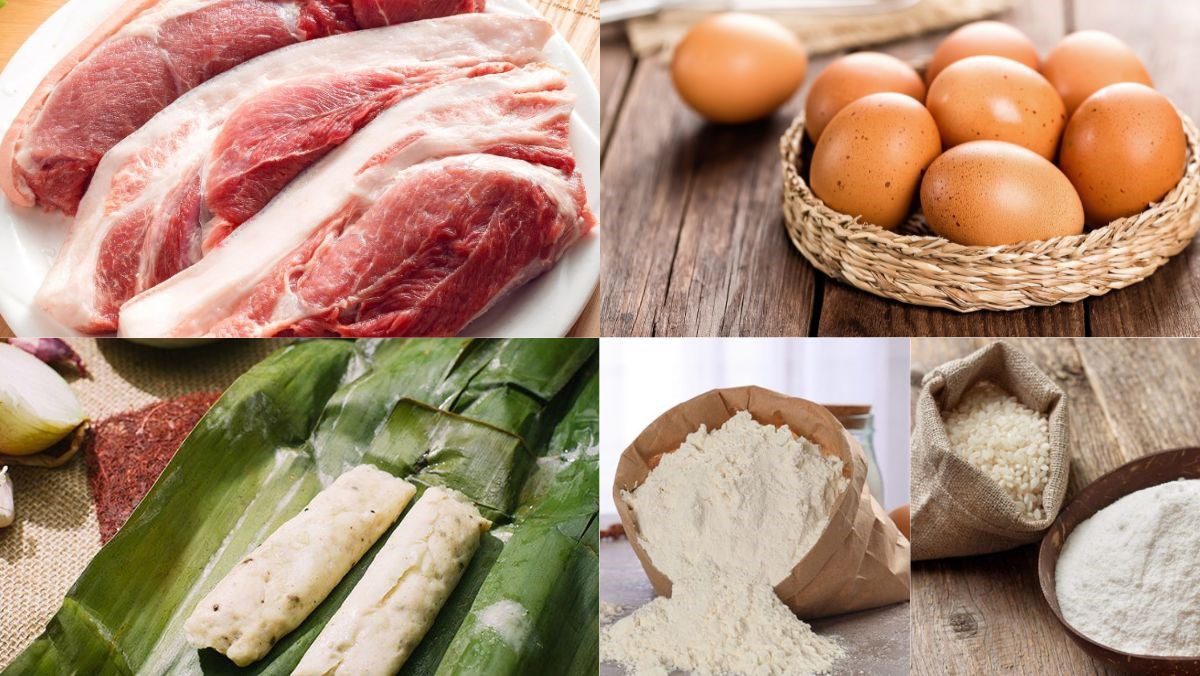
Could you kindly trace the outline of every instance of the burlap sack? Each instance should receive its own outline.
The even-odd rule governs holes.
[[[914,561],[1003,551],[1039,540],[1056,518],[1065,498],[1069,469],[1066,394],[1026,356],[1008,343],[996,342],[966,357],[945,364],[925,375],[916,408],[916,424],[911,437],[912,468],[911,509]],[[941,412],[953,409],[972,386],[981,381],[991,381],[1019,399],[1024,405],[1048,415],[1050,439],[1050,475],[1042,496],[1046,514],[1039,520],[1028,519],[1015,501],[987,476],[950,447]]]
[[[671,595],[671,581],[656,569],[639,541],[636,516],[622,498],[622,491],[631,491],[643,482],[651,470],[649,462],[656,455],[677,450],[687,436],[703,425],[716,429],[738,412],[746,409],[760,424],[787,425],[792,431],[816,443],[824,454],[841,457],[849,484],[834,502],[830,522],[813,547],[776,588],[777,595],[800,617],[808,619],[888,605],[909,599],[909,543],[871,495],[865,484],[868,471],[862,449],[829,411],[820,405],[757,387],[739,387],[711,391],[668,410],[646,428],[623,453],[617,467],[614,494],[620,518],[634,550],[658,595]],[[771,515],[755,515],[766,520]]]

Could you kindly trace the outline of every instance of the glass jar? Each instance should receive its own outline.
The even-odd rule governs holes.
[[[867,482],[872,494],[881,507],[884,503],[884,489],[881,474],[878,468],[873,442],[874,432],[874,418],[869,405],[833,405],[827,407],[861,446],[866,457],[868,471]]]

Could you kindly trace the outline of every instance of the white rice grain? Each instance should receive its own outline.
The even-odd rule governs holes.
[[[946,430],[953,449],[988,476],[1014,500],[1029,519],[1038,520],[1044,517],[1043,491],[1049,479],[1050,447],[1048,421],[1045,416],[1028,407],[993,383],[980,381],[967,392],[952,411],[943,414]]]

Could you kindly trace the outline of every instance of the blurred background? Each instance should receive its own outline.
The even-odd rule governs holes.
[[[870,406],[870,416],[851,416],[855,435],[871,440],[878,474],[871,479],[876,496],[882,485],[883,505],[889,510],[908,502],[909,350],[908,339],[758,339],[748,338],[728,339],[606,338],[601,344],[601,513],[616,514],[611,490],[620,453],[651,422],[668,409],[703,392],[720,387],[755,385],[829,405]]]

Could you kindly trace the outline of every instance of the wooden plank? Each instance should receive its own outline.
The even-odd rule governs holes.
[[[606,229],[603,237],[604,283],[605,291],[601,306],[602,332],[607,336],[655,336],[655,323],[666,295],[682,220],[692,186],[692,175],[699,152],[694,141],[703,123],[681,105],[666,105],[663,99],[673,90],[664,58],[656,57],[639,61],[631,79],[628,96],[617,117],[603,166],[601,196],[605,222],[614,225]]]
[[[1080,336],[1085,334],[1084,310],[1081,303],[1011,312],[980,312],[964,314],[905,304],[881,298],[844,284],[823,278],[823,293],[817,331],[820,336],[992,336],[1020,335],[1041,336]],[[1064,6],[1061,1],[1052,2],[1024,0],[998,18],[1019,27],[1026,32],[1044,54],[1066,32]],[[946,30],[920,38],[883,46],[882,50],[909,61],[918,62],[927,60],[937,45],[950,31]]]
[[[1033,545],[987,556],[913,563],[912,590],[911,673],[915,676],[957,674],[1111,674],[1072,642],[1048,609],[1037,584],[1037,548]]]
[[[1196,87],[1194,64],[1200,60],[1200,44],[1195,37],[1200,22],[1200,3],[1171,0],[1150,0],[1133,4],[1120,0],[1087,0],[1074,2],[1074,23],[1081,29],[1100,29],[1114,34],[1129,44],[1145,63],[1158,89],[1194,120],[1200,119],[1200,88]],[[1091,330],[1095,335],[1200,336],[1200,256],[1195,244],[1142,283],[1088,302]]]
[[[1074,644],[1045,604],[1037,579],[1037,543],[1003,553],[936,561],[915,562],[913,566],[912,600],[913,608],[912,650],[914,674],[975,673],[1109,673]],[[1096,341],[1061,339],[1009,339],[1067,392],[1071,462],[1068,500],[1084,486],[1126,460],[1113,433],[1090,376],[1080,356],[1080,346]],[[984,339],[914,339],[911,347],[914,395],[923,375],[943,362],[962,357],[992,341]]]
[[[601,133],[601,146],[606,156],[607,147],[620,110],[625,100],[626,91],[635,63],[623,30],[620,25],[610,25],[603,28],[601,34],[601,63],[600,90],[602,106]]]
[[[1200,440],[1200,418],[1195,414],[1200,408],[1200,339],[1168,340],[1134,340],[1110,338],[1096,338],[1078,343],[1078,348],[1107,420],[1122,450],[1120,462],[1108,463],[1104,470],[1111,470],[1121,463],[1157,451],[1186,446],[1196,446]]]
[[[813,312],[816,271],[795,251],[785,232],[781,210],[781,176],[777,144],[794,118],[803,110],[807,87],[772,117],[757,123],[736,126],[702,125],[690,141],[698,150],[692,170],[692,192],[681,223],[680,237],[667,293],[656,328],[659,334],[677,336],[747,335],[752,336],[807,336]],[[825,57],[810,64],[808,83],[831,60]]]
[[[966,314],[945,310],[909,305],[885,299],[832,280],[825,280],[823,298],[817,335],[827,336],[1084,336],[1084,309],[1081,303],[1008,312],[977,312]]]

